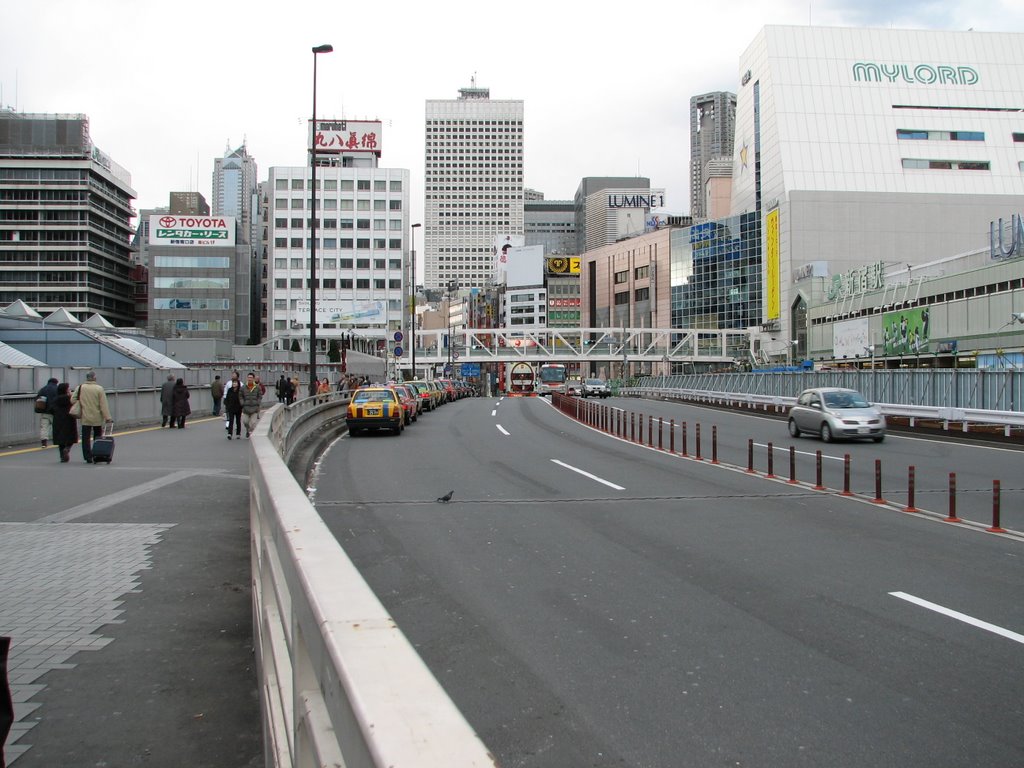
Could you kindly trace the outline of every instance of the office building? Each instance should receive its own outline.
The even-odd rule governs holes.
[[[119,327],[133,325],[135,312],[131,271],[132,201],[135,197],[129,173],[91,142],[87,115],[14,113],[0,110],[0,307],[20,299],[44,315],[62,307],[83,319],[97,312]]]
[[[731,158],[733,154],[737,96],[732,92],[712,92],[691,97],[690,103],[690,200],[691,214],[695,221],[723,216],[729,213],[718,208],[716,213],[709,207],[709,181],[714,178],[721,178],[731,170]],[[722,158],[728,158],[730,163],[723,169],[721,162]]]
[[[260,289],[264,264],[260,258],[259,239],[257,230],[259,206],[257,171],[256,161],[248,152],[245,142],[233,151],[228,147],[223,157],[214,159],[212,195],[212,209],[214,214],[233,217],[236,222],[239,244],[249,245],[248,264],[245,271],[249,281],[247,286],[240,281],[235,287],[235,300],[237,304],[249,308],[247,336],[254,342],[261,338],[261,325],[262,319]]]
[[[491,100],[489,89],[476,87],[475,82],[471,87],[460,89],[458,98],[453,100],[427,100],[426,105],[424,237],[425,288],[441,288],[455,282],[464,287],[484,287],[492,277],[494,260],[493,243],[496,236],[522,236],[524,227],[523,152],[523,100]]]
[[[770,26],[762,29],[740,58],[733,168],[732,213],[754,213],[761,222],[764,247],[764,333],[783,343],[806,336],[808,296],[796,279],[810,271],[838,285],[855,280],[861,290],[879,288],[890,265],[916,265],[977,248],[978,232],[1021,211],[1024,194],[1024,124],[1021,120],[1021,95],[1024,91],[1024,34],[1003,33]],[[883,266],[865,272],[867,264]]]
[[[623,238],[643,233],[648,207],[632,205],[636,194],[647,194],[651,192],[650,179],[645,177],[586,177],[581,180],[574,197],[574,213],[576,236],[576,255]],[[662,189],[659,202],[663,203],[664,194]]]
[[[573,200],[544,200],[542,197],[534,200],[526,200],[524,204],[524,238],[526,246],[542,245],[546,256],[565,255],[576,255],[575,208]]]
[[[268,279],[267,334],[285,349],[293,339],[308,348],[310,313],[309,307],[311,224],[314,203],[317,213],[316,246],[316,320],[318,345],[326,350],[332,338],[336,340],[353,333],[383,350],[396,331],[409,330],[404,311],[408,284],[409,170],[378,167],[382,139],[380,121],[318,121],[317,190],[312,191],[310,167],[271,167],[264,187],[267,195],[266,212]]]

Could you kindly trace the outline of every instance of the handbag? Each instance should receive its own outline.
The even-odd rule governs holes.
[[[34,411],[39,414],[47,412],[47,408],[48,402],[46,396],[38,396],[34,404]]]
[[[69,414],[72,418],[79,419],[82,417],[81,401],[77,399],[80,392],[80,390],[76,390],[75,399],[69,410]]]

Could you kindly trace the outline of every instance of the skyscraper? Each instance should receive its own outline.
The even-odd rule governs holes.
[[[691,191],[690,195],[691,213],[695,221],[709,216],[705,190],[709,176],[708,162],[720,158],[732,158],[734,143],[737,95],[727,92],[712,92],[691,97],[690,101],[691,141],[690,168]]]
[[[258,221],[258,184],[256,163],[244,144],[232,151],[228,145],[224,157],[214,159],[213,184],[213,214],[234,217],[239,256],[234,266],[234,287],[233,306],[237,309],[235,321],[246,325],[235,330],[254,341],[261,337],[261,322],[266,319],[261,312],[260,285],[267,266],[257,258],[259,240],[256,229]]]
[[[496,236],[523,235],[524,225],[523,156],[523,126],[524,104],[523,100],[491,100],[489,89],[476,87],[475,78],[471,87],[460,89],[458,100],[427,100],[426,105],[424,239],[425,274],[423,283],[426,288],[446,287],[456,281],[462,287],[484,287],[493,272],[493,244]]]
[[[82,318],[98,312],[116,325],[129,326],[134,322],[135,304],[130,276],[131,262],[130,246],[133,191],[130,174],[91,142],[87,115],[29,114],[0,110],[0,250],[6,266],[0,287],[0,307],[20,299],[39,312],[48,313],[63,307]]]

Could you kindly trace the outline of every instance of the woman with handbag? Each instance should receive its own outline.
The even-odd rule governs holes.
[[[52,434],[54,443],[59,449],[60,463],[68,463],[71,447],[78,442],[78,429],[76,420],[70,413],[72,402],[69,384],[65,382],[58,385],[56,389],[56,395],[52,402],[53,416]]]

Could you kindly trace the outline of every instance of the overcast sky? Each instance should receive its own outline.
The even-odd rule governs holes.
[[[615,2],[570,2],[526,0],[497,4],[456,0],[441,2],[270,2],[111,0],[0,1],[0,103],[24,112],[87,114],[94,143],[130,172],[138,209],[167,205],[169,191],[198,190],[210,200],[213,159],[245,141],[264,179],[270,166],[302,165],[306,160],[306,122],[312,113],[312,46],[331,42],[335,51],[318,59],[318,113],[320,117],[383,120],[383,166],[410,169],[413,222],[422,215],[424,100],[453,98],[473,77],[496,98],[525,101],[525,185],[543,192],[547,199],[571,199],[582,176],[643,174],[665,190],[668,209],[689,214],[689,98],[714,90],[738,91],[738,57],[764,24],[782,24],[1024,32],[1024,3],[1020,0],[813,0],[755,0]]]

